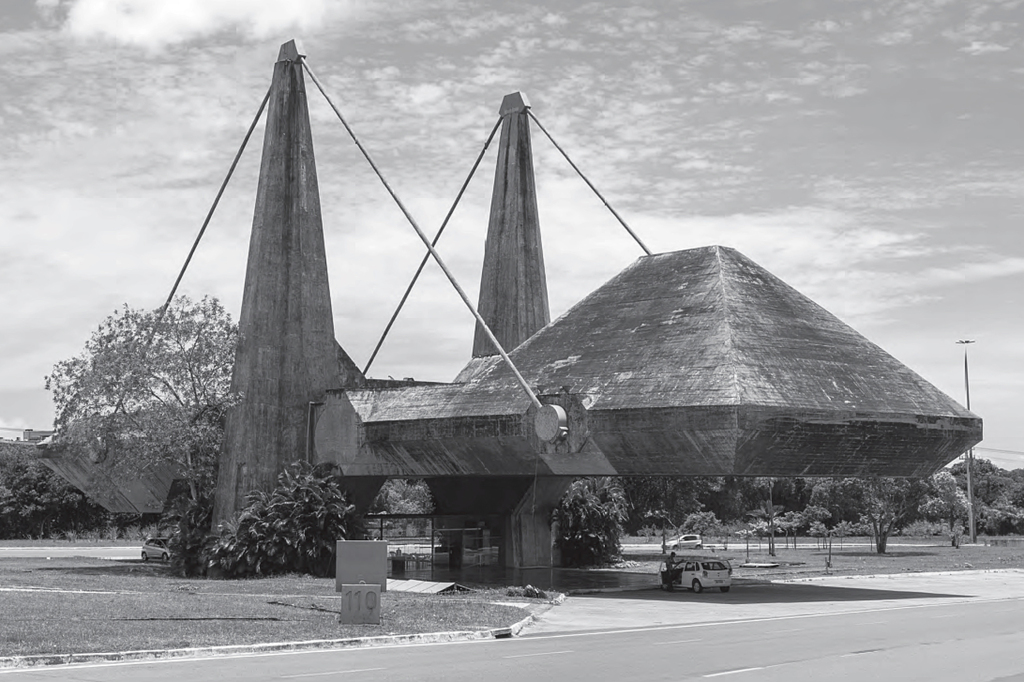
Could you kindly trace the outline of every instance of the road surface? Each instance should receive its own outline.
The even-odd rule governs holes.
[[[23,547],[0,547],[0,559],[7,558],[57,558],[80,557],[121,560],[131,559],[136,560],[141,559],[141,553],[142,541],[136,545],[122,546],[87,546],[79,545],[57,546]]]
[[[0,670],[0,682],[19,680],[117,681],[141,679],[172,682],[304,680],[493,682],[529,680],[685,680],[772,681],[871,680],[932,681],[1024,680],[1024,571],[951,576],[842,579],[738,588],[729,593],[649,592],[608,597],[574,597],[549,612],[521,638],[477,642],[78,666],[28,670]]]

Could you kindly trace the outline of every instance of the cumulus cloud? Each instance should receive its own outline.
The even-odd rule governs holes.
[[[250,37],[263,38],[288,30],[307,32],[314,31],[330,20],[336,21],[354,16],[359,10],[356,3],[345,0],[291,0],[285,3],[274,0],[175,0],[171,2],[153,2],[149,0],[72,0],[69,6],[65,27],[72,35],[83,38],[102,38],[125,44],[151,49],[155,49],[212,35],[225,31],[236,31]]]

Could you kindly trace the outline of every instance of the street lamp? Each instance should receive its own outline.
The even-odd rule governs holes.
[[[972,544],[976,543],[976,534],[974,512],[974,503],[972,481],[973,457],[973,446],[968,451],[966,456],[967,486],[969,525],[969,537]],[[968,345],[976,342],[974,340],[958,340],[956,343],[964,346],[964,375],[966,399],[966,407],[969,412],[970,409],[969,367],[968,362]]]

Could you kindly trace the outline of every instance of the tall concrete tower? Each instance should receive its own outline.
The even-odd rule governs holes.
[[[499,111],[502,123],[483,265],[478,310],[505,350],[510,351],[550,322],[544,261],[540,232],[527,100],[519,91],[504,97]],[[498,355],[493,345],[478,324],[474,338],[473,358]]]
[[[231,386],[241,399],[228,415],[216,496],[215,523],[229,518],[243,503],[245,494],[254,489],[271,489],[285,464],[308,458],[311,404],[322,400],[326,389],[362,385],[363,376],[335,339],[318,186],[302,67],[294,40],[282,45],[274,70],[239,325],[240,335]]]

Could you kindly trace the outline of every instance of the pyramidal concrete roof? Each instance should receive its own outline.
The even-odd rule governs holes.
[[[643,257],[509,353],[521,373],[547,403],[560,404],[568,415],[568,438],[558,443],[541,442],[532,431],[533,407],[506,365],[497,358],[474,358],[453,385],[387,390],[347,389],[317,435],[319,449],[355,475],[531,474],[540,456],[543,475],[596,475],[921,476],[930,474],[981,440],[981,420],[818,305],[732,248],[714,246]]]
[[[524,376],[543,392],[563,387],[590,396],[589,410],[726,405],[752,405],[792,409],[882,412],[972,417],[971,413],[839,319],[734,249],[718,245],[643,257],[514,350],[511,357]],[[479,385],[512,381],[506,366],[495,363],[474,377]]]

